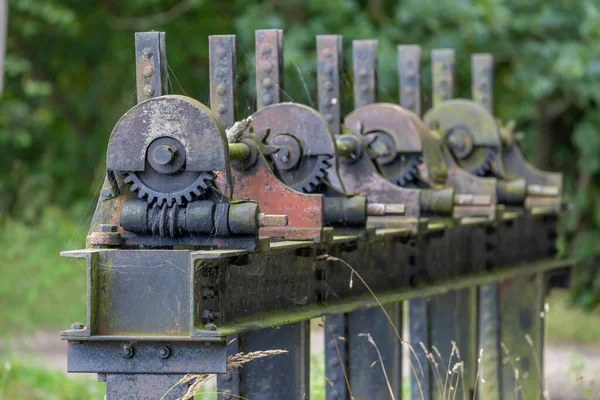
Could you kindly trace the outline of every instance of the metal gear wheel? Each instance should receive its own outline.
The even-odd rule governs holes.
[[[401,187],[407,187],[414,183],[419,175],[419,165],[423,163],[423,158],[422,154],[413,153],[415,154],[404,154],[398,155],[397,160],[394,164],[400,164],[395,166],[396,173],[391,178],[392,182]]]
[[[137,194],[138,198],[147,201],[150,205],[155,203],[159,208],[164,205],[171,206],[175,203],[182,205],[198,198],[204,194],[214,183],[216,176],[214,172],[181,171],[175,174],[170,175],[167,181],[161,174],[149,168],[148,170],[139,172],[126,172],[124,182],[131,185],[130,190]]]
[[[319,186],[323,180],[327,178],[329,168],[333,165],[329,160],[333,157],[330,155],[318,155],[316,156],[304,156],[299,163],[298,167],[290,170],[284,170],[276,168],[276,164],[273,163],[275,175],[287,185],[296,190],[306,193],[313,193],[317,191]]]
[[[473,150],[469,156],[458,160],[460,166],[472,174],[479,176],[489,176],[493,168],[493,163],[497,156],[496,150],[491,147],[478,147]]]

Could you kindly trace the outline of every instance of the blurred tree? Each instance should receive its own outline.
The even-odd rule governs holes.
[[[424,48],[424,110],[428,107],[430,86],[429,50],[446,46],[457,50],[457,95],[470,96],[470,53],[493,52],[496,60],[496,114],[504,120],[515,119],[526,135],[524,146],[542,168],[563,170],[568,176],[567,187],[575,196],[575,209],[564,224],[573,254],[588,266],[577,275],[575,293],[581,305],[591,307],[600,301],[600,275],[597,270],[600,236],[600,117],[597,112],[600,97],[600,8],[597,0],[328,0],[275,0],[268,2],[253,0],[227,0],[216,2],[201,0],[99,0],[91,3],[74,0],[11,0],[5,94],[0,106],[0,214],[9,214],[33,223],[42,206],[51,203],[67,207],[79,199],[88,199],[95,191],[102,175],[104,150],[110,132],[117,119],[134,101],[133,31],[154,29],[167,31],[168,57],[171,70],[171,90],[208,102],[208,63],[207,34],[237,33],[238,37],[239,117],[252,113],[254,86],[253,75],[254,29],[285,28],[286,99],[313,105],[315,97],[315,34],[338,33],[345,37],[347,67],[350,63],[352,38],[379,38],[381,101],[397,101],[396,43],[418,43]],[[351,75],[349,68],[344,74],[345,108],[350,107]]]

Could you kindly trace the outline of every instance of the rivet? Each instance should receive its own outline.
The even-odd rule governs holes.
[[[232,397],[232,391],[230,390],[225,390],[222,395],[223,399],[228,400],[230,400]]]
[[[226,75],[226,70],[224,69],[218,69],[216,72],[216,77],[219,79],[223,79]]]
[[[164,346],[159,349],[159,353],[158,353],[160,358],[167,359],[171,354],[171,350],[168,346]]]
[[[227,111],[227,107],[223,104],[218,104],[217,109],[218,113],[223,114]]]
[[[147,47],[142,50],[142,54],[145,58],[149,58],[152,57],[153,53],[151,49],[148,47]]]
[[[154,71],[153,67],[149,65],[150,66],[145,66],[143,69],[143,76],[147,78],[152,76],[154,72]]]
[[[219,85],[217,88],[217,94],[221,96],[224,96],[226,92],[226,87],[223,85]]]
[[[227,372],[223,377],[224,381],[228,382],[232,380],[232,374],[229,372]]]
[[[125,344],[122,350],[122,353],[123,357],[128,358],[132,358],[134,355],[135,351],[133,346],[129,344]]]
[[[325,89],[328,91],[332,91],[334,88],[334,86],[332,82],[331,81],[327,81],[323,84],[325,85]]]
[[[262,86],[265,88],[270,88],[272,86],[273,82],[271,78],[264,78],[262,82]]]
[[[263,62],[262,63],[262,70],[266,72],[270,72],[273,68],[273,66],[271,62],[269,61],[265,61]]]
[[[273,100],[272,101],[272,96],[268,94],[264,94],[262,98],[264,106],[265,105],[269,105],[271,104]]]
[[[329,74],[333,71],[333,67],[330,65],[326,65],[323,67],[323,71],[327,74]]]
[[[359,76],[364,79],[368,77],[368,73],[367,69],[364,68],[359,71]]]
[[[322,52],[322,55],[327,58],[331,57],[332,53],[330,49],[329,48],[325,48]]]
[[[332,123],[334,119],[333,115],[331,114],[325,114],[324,116],[327,122]]]
[[[270,54],[272,51],[272,46],[267,44],[266,44],[262,46],[261,50],[263,54]]]
[[[148,96],[152,96],[154,94],[154,90],[152,86],[148,85],[147,85],[143,87],[143,91],[144,95]]]

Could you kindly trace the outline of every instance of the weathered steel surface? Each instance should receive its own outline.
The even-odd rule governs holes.
[[[326,315],[324,319],[325,365],[325,385],[326,399],[334,399],[349,400],[350,393],[347,380],[348,374],[348,362],[349,358],[348,339],[348,314],[336,314],[334,315]]]
[[[395,331],[381,309],[376,307],[363,310],[358,310],[348,314],[348,353],[349,363],[347,373],[353,397],[357,399],[375,398],[380,399],[391,398],[388,383],[396,399],[400,399],[402,391],[402,372],[401,368],[402,354],[402,344]],[[402,317],[402,302],[384,306],[397,331],[401,333]]]
[[[308,400],[310,396],[310,321],[304,321],[291,324],[282,325],[274,328],[248,332],[240,336],[240,350],[244,352],[271,350],[287,350],[289,353],[256,360],[247,364],[240,370],[240,395],[246,398],[253,399],[278,400],[282,399],[299,400]]]
[[[352,44],[353,52],[353,69],[354,91],[354,107],[357,108],[377,101],[377,54],[378,44],[377,40],[354,40]]]
[[[163,95],[167,93],[168,83],[168,72],[166,58],[165,32],[144,32],[135,34],[136,56],[137,103],[140,103],[150,98]]]
[[[518,399],[526,399],[543,398],[543,318],[539,317],[543,310],[544,282],[541,274],[507,279],[501,282],[499,287],[500,295],[500,312],[501,316],[500,333],[502,352],[502,398],[512,397]]]
[[[68,372],[109,373],[143,374],[149,372],[161,374],[216,373],[222,374],[226,371],[225,360],[226,347],[224,342],[220,344],[215,343],[205,344],[194,342],[182,342],[172,341],[152,342],[106,341],[68,341]]]
[[[421,70],[420,66],[421,58],[421,48],[417,45],[397,45],[398,57],[397,63],[398,67],[398,73],[400,88],[400,105],[418,115],[421,115]]]
[[[321,35],[316,38],[317,48],[317,82],[319,111],[327,122],[330,130],[332,134],[336,135],[340,134],[341,118],[342,96],[340,88],[340,67],[343,63],[341,51],[342,47],[342,36],[338,35]]]
[[[478,311],[479,319],[479,345],[480,353],[479,374],[481,378],[477,384],[480,399],[498,400],[502,398],[501,385],[501,361],[503,357],[500,352],[500,324],[499,283],[491,283],[478,287],[479,305]],[[486,54],[473,54],[471,60],[471,68],[472,72],[471,85],[473,99],[491,112],[493,108],[493,56]],[[497,257],[490,257],[489,262],[493,262]],[[479,382],[486,382],[480,385]],[[494,252],[494,256],[498,255]]]
[[[124,399],[131,400],[141,400],[154,399],[175,400],[181,398],[186,392],[188,388],[188,384],[173,386],[182,378],[182,374],[107,374],[106,379],[106,400],[120,400]]]
[[[216,112],[220,121],[224,128],[229,128],[235,123],[235,110],[236,46],[235,35],[219,35],[217,36],[209,36],[210,81],[210,101],[211,109]]]
[[[429,304],[429,323],[431,343],[432,348],[428,350],[435,352],[432,346],[436,346],[441,353],[443,358],[448,359],[453,352],[452,342],[455,342],[459,349],[464,367],[462,378],[465,386],[456,385],[455,389],[458,398],[465,396],[470,398],[476,372],[476,343],[477,334],[476,325],[476,298],[474,289],[464,289],[431,298]],[[434,107],[454,97],[454,51],[444,50],[432,50],[432,73],[433,91],[432,95]],[[480,269],[483,263],[480,257],[472,260],[472,268]],[[444,395],[437,390],[433,392],[436,399]],[[448,254],[454,254],[452,247],[446,247]],[[444,374],[444,367],[440,366],[441,370]],[[453,367],[446,364],[446,368]],[[454,175],[450,170],[449,175]]]
[[[280,102],[284,85],[284,77],[283,70],[284,66],[283,59],[283,30],[271,29],[269,30],[259,30],[255,32],[256,54],[256,89],[257,109],[259,110],[266,106]]]

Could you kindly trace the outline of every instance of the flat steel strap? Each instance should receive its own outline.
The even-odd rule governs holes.
[[[493,56],[490,54],[473,54],[471,58],[471,79],[472,85],[471,87],[473,100],[484,106],[488,111],[493,112]]]
[[[324,326],[325,358],[325,371],[326,381],[325,385],[326,399],[331,400],[339,399],[342,400],[350,400],[346,378],[348,371],[348,344],[347,319],[348,314],[326,315]]]
[[[209,54],[210,76],[210,103],[211,109],[215,112],[224,128],[229,128],[235,123],[235,87],[236,65],[236,39],[235,35],[216,35],[214,36],[209,36]]]
[[[340,134],[341,116],[341,104],[342,96],[340,88],[340,83],[341,67],[343,62],[342,55],[342,36],[338,35],[321,35],[316,38],[317,50],[317,68],[318,90],[318,103],[319,111],[323,116],[327,122],[330,130],[335,135]]]
[[[377,60],[378,40],[353,40],[353,67],[354,89],[354,108],[358,108],[365,105],[377,102]]]
[[[168,71],[166,55],[165,32],[143,32],[135,34],[136,70],[137,102],[140,103],[150,98],[156,97],[167,94],[168,86]]]
[[[175,385],[184,376],[181,374],[177,375],[171,374],[108,374],[106,377],[106,395],[105,400],[145,400],[150,399],[175,400],[183,397],[188,388],[188,384]]]
[[[283,30],[271,29],[269,30],[256,30],[255,35],[256,67],[256,88],[257,110],[269,105],[281,102],[281,95],[284,83],[283,39]]]
[[[400,89],[400,105],[418,115],[421,115],[421,85],[420,80],[421,70],[420,66],[421,60],[421,47],[417,45],[400,45],[396,47],[398,52],[397,59],[398,73]]]
[[[411,368],[410,375],[410,400],[430,399],[432,387],[431,370],[427,355],[423,350],[421,344],[427,349],[431,348],[431,341],[429,333],[429,307],[427,298],[416,298],[408,301],[409,327],[409,340],[414,350],[414,353],[410,352],[410,360],[416,372],[416,377]]]
[[[248,332],[239,336],[240,351],[246,353],[255,351],[276,350],[287,350],[287,353],[255,360],[239,368],[240,391],[239,395],[249,399],[274,400],[287,399],[294,400],[309,400],[310,392],[310,321],[301,322]]]
[[[454,81],[455,59],[455,54],[453,49],[435,49],[431,51],[432,65],[433,107],[446,100],[452,99],[454,96],[455,85]]]

